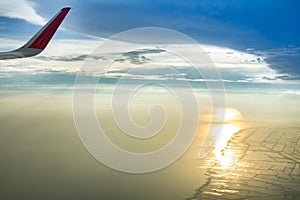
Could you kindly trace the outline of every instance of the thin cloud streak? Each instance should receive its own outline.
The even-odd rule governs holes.
[[[42,16],[38,15],[34,8],[34,4],[32,2],[28,3],[30,2],[23,0],[15,0],[13,1],[0,1],[0,16],[3,16],[13,18],[17,18],[25,20],[33,24],[40,25],[44,25],[46,21]]]

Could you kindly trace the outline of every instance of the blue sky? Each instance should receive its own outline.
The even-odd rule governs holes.
[[[203,0],[199,1],[191,0],[184,1],[172,0],[166,0],[162,1],[154,0],[133,0],[129,1],[115,0],[88,0],[84,1],[75,0],[71,1],[57,1],[57,3],[40,1],[35,1],[38,14],[45,16],[50,16],[59,8],[63,6],[68,5],[73,8],[69,22],[65,26],[72,30],[75,30],[81,33],[90,34],[97,36],[107,36],[136,27],[155,26],[169,28],[182,32],[192,37],[202,43],[206,43],[220,45],[242,49],[245,49],[250,47],[259,49],[280,48],[291,45],[300,46],[300,40],[299,36],[300,30],[299,14],[300,2],[296,0],[289,0],[285,1],[281,0],[241,0],[237,1],[231,0],[226,1],[222,0]]]
[[[77,22],[73,24],[75,29],[85,33],[106,36],[132,28],[147,26],[156,26],[174,29],[182,32],[192,37],[202,43],[206,43],[220,45],[242,49],[251,47],[260,49],[285,47],[288,45],[300,45],[299,33],[300,29],[298,17],[299,13],[300,5],[299,1],[281,1],[257,0],[247,1],[243,0],[237,1],[225,1],[221,0],[215,1],[193,1],[189,0],[185,1],[147,1],[81,1],[74,5],[80,6],[81,13],[73,17]]]
[[[77,0],[45,1],[40,0],[34,1],[17,0],[18,6],[10,5],[4,1],[0,2],[0,39],[27,40],[40,26],[36,24],[42,24],[61,8],[69,5],[72,9],[63,25],[65,31],[60,30],[55,39],[85,39],[85,36],[108,37],[119,32],[133,28],[154,26],[173,29],[186,34],[202,44],[228,48],[253,55],[265,57],[264,61],[268,64],[269,68],[278,72],[278,76],[269,79],[300,80],[300,22],[299,18],[300,2],[296,0],[270,0],[244,0],[234,1],[214,0],[188,1],[168,0],[161,1],[155,0],[133,0],[129,1],[115,0],[91,0],[81,1]]]

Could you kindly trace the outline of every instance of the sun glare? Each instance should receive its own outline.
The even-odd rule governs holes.
[[[227,149],[226,147],[228,143],[235,133],[239,131],[241,127],[237,122],[241,120],[242,120],[242,116],[240,112],[238,110],[231,108],[227,108],[223,109],[219,109],[213,117],[216,120],[225,122],[226,123],[217,124],[214,130],[214,131],[218,131],[212,134],[217,137],[216,140],[217,140],[213,152],[215,154],[215,158],[220,168],[227,169],[233,164],[235,155],[233,154],[237,153],[231,150],[232,149]]]
[[[218,121],[228,122],[233,121],[241,120],[242,118],[242,117],[241,113],[237,110],[232,108],[226,108],[222,109],[218,109],[214,115],[213,113],[213,120]]]
[[[219,138],[217,138],[217,141],[215,146],[215,150],[220,151],[221,151],[226,147],[227,143],[233,135],[235,133],[239,130],[239,127],[235,125],[231,124],[223,124],[220,131],[222,131],[219,134]]]

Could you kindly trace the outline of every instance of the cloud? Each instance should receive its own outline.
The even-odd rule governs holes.
[[[299,69],[300,63],[300,48],[298,47],[292,47],[288,48],[283,48],[273,49],[261,51],[255,51],[255,54],[259,54],[264,56],[265,57],[265,61],[269,64],[270,68],[274,69],[275,70],[279,73],[285,75],[280,76],[279,78],[286,80],[295,80],[300,79],[300,67]]]
[[[119,58],[115,61],[121,62],[125,62],[127,61],[131,63],[132,64],[144,64],[149,62],[151,60],[145,56],[148,54],[155,54],[164,52],[167,50],[161,49],[140,49],[142,50],[137,50],[123,53],[121,56],[121,58]]]
[[[16,49],[16,47],[20,47],[23,43],[24,45],[24,41],[20,41],[4,38],[0,38],[0,45],[1,43],[0,50],[2,51],[6,51],[14,49]]]
[[[0,16],[4,16],[6,17],[23,19],[33,24],[42,25],[44,25],[46,21],[45,20],[42,16],[38,15],[34,9],[34,5],[31,1],[30,4],[28,1],[22,0],[7,1],[3,0],[5,1],[0,1]]]
[[[46,74],[51,75],[63,74],[74,77],[83,65],[84,61],[87,56],[92,55],[91,59],[97,61],[109,59],[110,55],[120,55],[110,66],[104,75],[108,80],[122,78],[145,80],[186,80],[195,82],[210,81],[201,76],[196,69],[180,57],[167,51],[169,45],[149,47],[142,49],[134,49],[129,52],[118,51],[118,45],[128,45],[127,43],[119,41],[109,49],[99,54],[91,54],[101,44],[102,40],[53,40],[46,50],[36,57],[21,59],[0,61],[0,72],[6,77],[10,75],[17,77],[21,75],[43,75],[44,78]],[[210,58],[221,74],[224,81],[233,82],[273,82],[292,81],[291,77],[287,74],[278,72],[270,67],[265,61],[265,56],[248,53],[222,47],[207,45],[202,45],[204,51]],[[189,44],[180,44],[179,48],[184,52],[189,52],[194,48]],[[198,68],[201,72],[208,73],[211,66],[199,65]],[[14,41],[2,39],[1,41],[8,46],[14,44]],[[93,72],[87,75],[93,76]]]

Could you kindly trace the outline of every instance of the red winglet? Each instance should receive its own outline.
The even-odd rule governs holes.
[[[67,7],[62,9],[61,10],[59,14],[58,14],[49,22],[45,26],[32,42],[33,43],[29,44],[28,48],[40,49],[41,50],[45,49],[45,48],[62,22],[67,14],[71,8]]]

